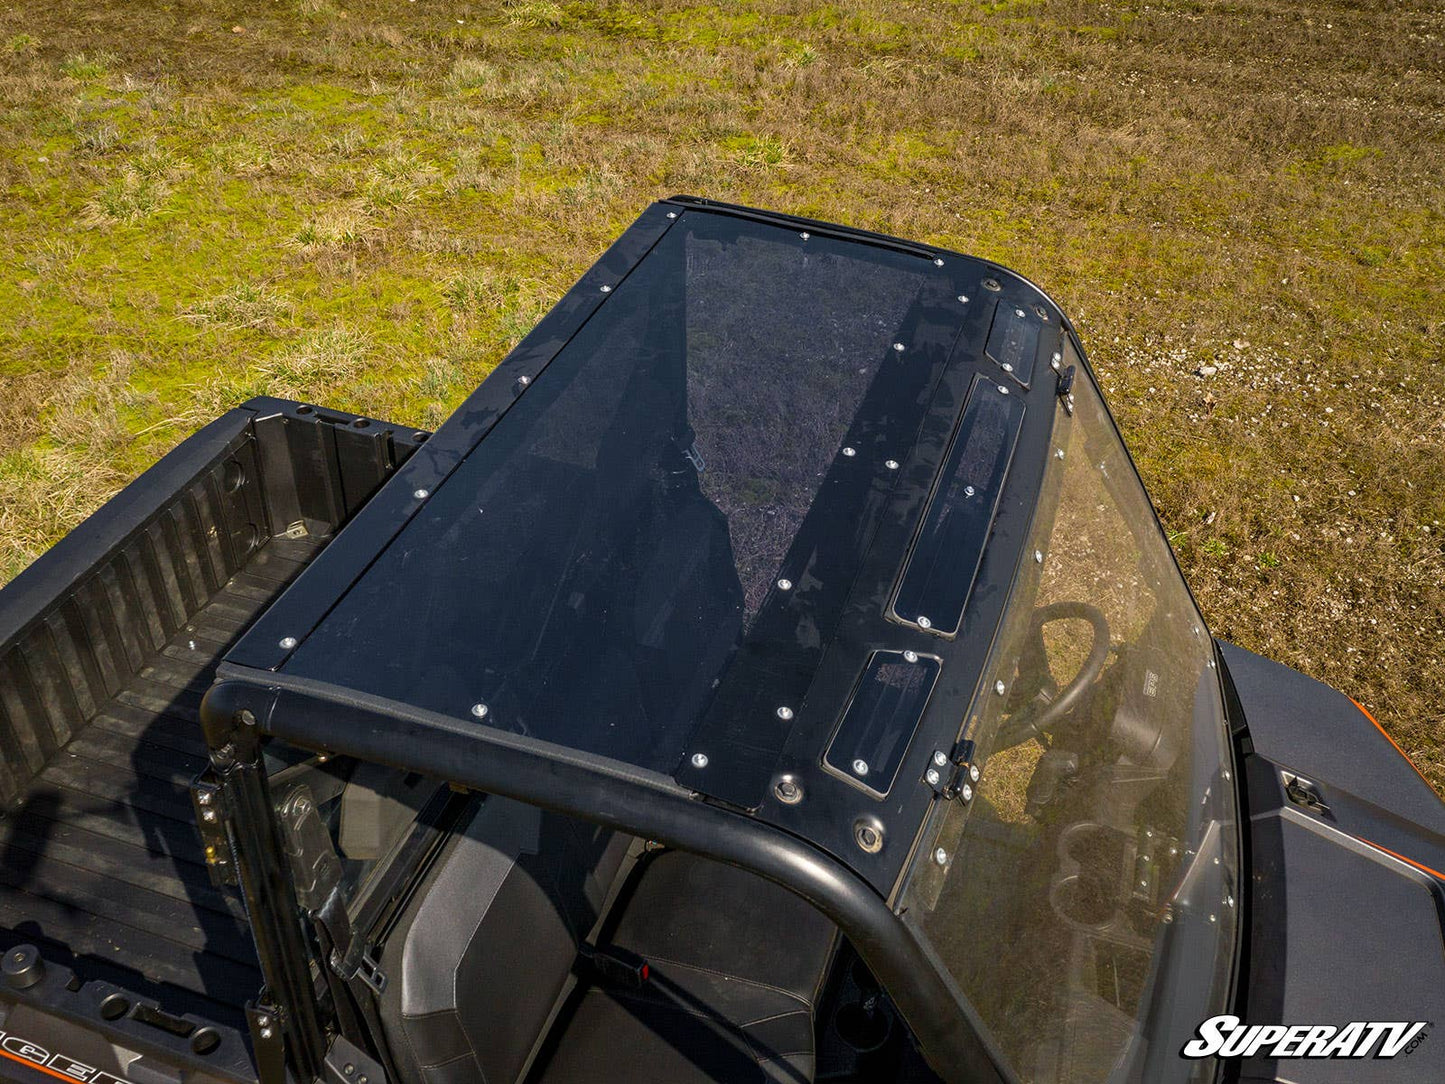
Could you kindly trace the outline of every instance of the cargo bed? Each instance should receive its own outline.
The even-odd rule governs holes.
[[[263,984],[238,891],[211,885],[188,788],[207,758],[196,712],[222,655],[426,434],[268,398],[234,410],[183,444],[0,592],[0,949],[33,944],[46,964],[73,972],[72,993],[90,982],[117,987],[173,1016],[192,1016],[236,1029]]]

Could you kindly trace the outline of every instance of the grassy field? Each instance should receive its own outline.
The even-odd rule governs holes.
[[[1213,631],[1346,689],[1375,713],[1437,787],[1445,791],[1445,182],[1445,9],[1428,2],[1173,0],[738,4],[275,0],[242,4],[59,1],[0,10],[0,583],[13,575],[126,480],[222,408],[263,389],[428,427],[436,425],[650,199],[680,191],[715,196],[886,231],[990,257],[1038,280],[1075,318]]]

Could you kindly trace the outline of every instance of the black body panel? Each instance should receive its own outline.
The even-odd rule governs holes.
[[[1250,818],[1247,977],[1239,1014],[1246,1024],[1345,1024],[1351,1021],[1429,1021],[1424,1040],[1411,1054],[1388,1060],[1245,1059],[1242,1080],[1319,1084],[1445,1080],[1445,1037],[1431,1032],[1445,1020],[1445,844],[1445,806],[1379,728],[1349,698],[1293,670],[1228,644],[1219,645],[1246,727],[1242,769]]]

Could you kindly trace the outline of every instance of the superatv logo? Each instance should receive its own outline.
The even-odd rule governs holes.
[[[1194,1039],[1185,1044],[1181,1052],[1183,1057],[1193,1059],[1215,1056],[1224,1058],[1241,1057],[1330,1059],[1375,1057],[1390,1058],[1411,1053],[1428,1035],[1428,1022],[1351,1022],[1339,1027],[1331,1025],[1244,1025],[1237,1016],[1222,1015],[1207,1019],[1199,1025]]]

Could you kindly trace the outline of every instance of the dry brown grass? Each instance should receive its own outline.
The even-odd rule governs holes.
[[[1327,680],[1365,702],[1445,790],[1445,581],[1442,386],[1445,380],[1445,14],[1436,4],[1190,0],[798,3],[532,2],[427,4],[286,0],[237,15],[234,7],[68,1],[0,12],[0,447],[0,578],[12,572],[212,410],[275,377],[297,394],[433,425],[649,199],[682,190],[877,228],[1002,260],[1046,286],[1076,319],[1213,631]],[[117,440],[98,399],[85,401],[101,431],[75,430],[61,388],[117,351],[134,356],[113,423],[138,438]],[[283,304],[223,311],[260,284]]]

